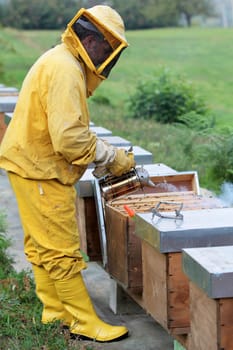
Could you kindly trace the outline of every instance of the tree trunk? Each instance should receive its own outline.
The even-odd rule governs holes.
[[[186,13],[184,13],[185,19],[186,17],[187,26],[190,27],[191,27],[192,17],[190,14]]]

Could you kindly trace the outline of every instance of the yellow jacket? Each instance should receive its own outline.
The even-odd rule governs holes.
[[[88,164],[95,160],[96,136],[89,131],[89,115],[86,100],[86,86],[84,74],[78,61],[70,52],[66,45],[62,43],[44,54],[33,66],[29,72],[23,84],[12,120],[3,139],[0,149],[0,167],[26,178],[37,179],[56,179],[65,184],[72,184],[82,176]]]
[[[105,6],[97,6],[89,10],[81,9],[71,21],[62,36],[62,43],[51,49],[41,56],[32,67],[25,78],[12,119],[0,147],[0,167],[8,171],[14,172],[22,177],[32,179],[55,179],[64,184],[74,184],[83,174],[89,164],[96,159],[96,135],[89,131],[89,114],[86,100],[93,92],[105,77],[101,74],[103,69],[128,45],[123,36],[124,30],[121,18],[111,9]],[[93,66],[82,45],[72,28],[74,22],[83,14],[101,28],[103,33],[116,49],[103,67],[97,68]]]

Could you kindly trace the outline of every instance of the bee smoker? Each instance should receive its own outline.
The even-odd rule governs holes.
[[[120,196],[128,194],[134,192],[139,189],[143,190],[144,186],[155,187],[155,185],[150,179],[148,171],[141,166],[137,168],[132,168],[129,172],[122,175],[118,177],[108,174],[99,179],[99,185],[102,195],[105,200],[111,200]]]

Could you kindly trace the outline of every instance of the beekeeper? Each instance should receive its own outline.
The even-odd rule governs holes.
[[[60,320],[69,328],[71,333],[81,337],[103,342],[118,340],[128,335],[128,329],[123,326],[113,326],[104,322],[97,316],[80,273],[86,266],[80,251],[79,235],[77,227],[75,201],[76,194],[74,185],[81,177],[89,164],[93,162],[99,167],[104,166],[113,174],[118,176],[135,166],[133,153],[126,154],[124,149],[117,149],[100,139],[89,130],[89,116],[86,98],[91,96],[100,83],[105,80],[124,49],[128,46],[125,36],[124,24],[119,14],[108,6],[99,5],[88,9],[81,9],[71,21],[62,36],[62,42],[42,55],[32,67],[24,80],[12,120],[7,130],[0,148],[0,167],[6,170],[16,196],[24,233],[25,253],[33,268],[36,286],[36,293],[43,304],[42,323]]]

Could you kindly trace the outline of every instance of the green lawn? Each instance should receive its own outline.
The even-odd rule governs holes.
[[[232,91],[233,87],[232,61],[233,53],[233,29],[212,29],[192,28],[190,29],[160,29],[128,32],[127,36],[130,46],[123,54],[118,64],[114,69],[109,80],[104,83],[97,91],[97,95],[106,95],[116,105],[120,104],[129,94],[133,92],[138,81],[149,78],[151,74],[155,74],[159,66],[166,67],[185,76],[196,85],[213,111],[218,117],[218,125],[233,125]],[[18,31],[11,29],[0,29],[0,61],[4,64],[6,73],[5,80],[7,84],[19,87],[27,71],[36,58],[45,50],[59,42],[60,38],[60,32],[54,31]]]
[[[26,73],[35,60],[46,50],[53,45],[59,41],[60,36],[58,32],[54,31],[22,31],[6,28],[8,29],[0,29],[0,61],[4,66],[4,73],[5,73],[3,82],[7,85],[18,87],[20,88],[22,82]]]
[[[233,88],[232,60],[233,54],[233,29],[197,29],[171,29],[153,30],[129,32],[128,37],[131,46],[127,49],[113,75],[114,79],[108,83],[108,86],[103,87],[103,91],[114,90],[114,95],[118,99],[134,90],[136,82],[142,79],[146,79],[157,70],[157,68],[162,66],[179,73],[183,75],[194,83],[200,91],[200,94],[204,96],[211,109],[219,116],[218,124],[233,124],[232,92]]]

